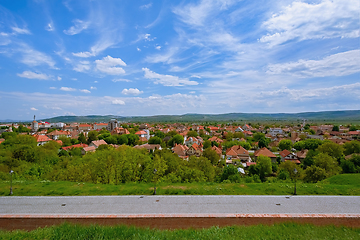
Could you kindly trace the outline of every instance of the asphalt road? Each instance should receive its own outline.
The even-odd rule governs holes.
[[[35,214],[52,215],[65,215],[69,214],[76,215],[97,215],[116,214],[121,215],[168,214],[351,214],[360,215],[360,196],[245,196],[213,195],[211,196],[82,196],[48,197],[20,197],[16,196],[0,197],[0,215],[31,215]]]

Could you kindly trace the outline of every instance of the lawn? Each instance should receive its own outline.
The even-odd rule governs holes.
[[[13,196],[50,196],[103,195],[152,195],[155,184],[139,183],[129,183],[117,185],[68,182],[30,181],[13,181]],[[267,182],[265,183],[175,183],[171,184],[165,183],[157,183],[157,195],[289,195],[294,193],[294,183],[290,182]],[[360,174],[341,174],[317,183],[307,183],[297,182],[297,195],[360,195]],[[5,196],[9,195],[10,183],[6,181],[0,182],[0,196]]]
[[[178,230],[162,230],[122,226],[98,226],[100,225],[85,226],[65,224],[44,228],[40,228],[36,230],[28,232],[24,231],[16,231],[10,232],[4,231],[0,231],[0,239],[170,239],[174,240],[179,239],[219,239],[223,240],[230,239],[293,239],[301,240],[316,239],[360,239],[360,229],[354,228],[327,226],[301,225],[303,224],[286,223],[269,226],[260,225],[254,226],[213,227],[206,229],[202,229],[196,230],[192,229]]]

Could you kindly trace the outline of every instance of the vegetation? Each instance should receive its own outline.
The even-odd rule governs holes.
[[[104,226],[94,225],[88,226],[74,225],[66,223],[61,225],[43,228],[28,232],[19,230],[11,232],[0,231],[0,239],[174,239],[244,239],[305,239],[358,239],[360,236],[360,229],[343,227],[306,225],[293,223],[277,224],[269,226],[260,225],[254,226],[241,226],[213,227],[206,229],[200,229],[196,230],[192,229],[162,230],[145,228],[141,228],[125,226]]]

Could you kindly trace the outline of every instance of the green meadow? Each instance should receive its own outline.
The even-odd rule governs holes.
[[[45,181],[13,181],[13,196],[75,196],[79,195],[83,196],[92,195],[149,195],[153,194],[154,184],[144,183],[128,183],[116,185],[108,184],[98,184],[75,182],[69,182],[61,181],[57,182]],[[262,183],[206,183],[156,183],[156,193],[159,195],[289,195],[294,193],[295,183],[290,181],[284,182],[274,179],[269,179],[268,182]],[[360,174],[340,174],[317,183],[310,183],[296,182],[297,195],[360,195]],[[9,196],[10,182],[3,180],[0,184],[0,196]]]

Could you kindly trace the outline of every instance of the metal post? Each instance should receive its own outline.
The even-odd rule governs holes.
[[[10,194],[8,195],[13,195],[12,186],[12,176],[13,170],[9,170],[11,171],[9,173],[11,178],[10,181]]]
[[[155,176],[157,171],[157,169],[154,169],[154,190],[153,195],[156,195],[156,180]]]
[[[294,175],[295,183],[294,194],[292,195],[297,195],[296,188],[296,176],[297,172],[298,172],[296,168],[294,170],[295,177]]]

